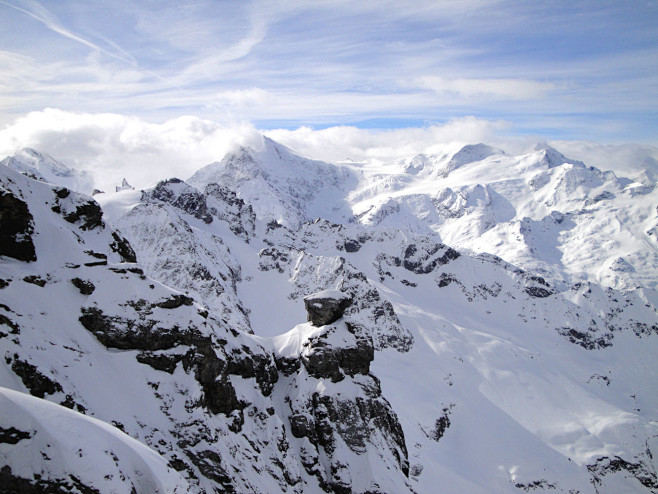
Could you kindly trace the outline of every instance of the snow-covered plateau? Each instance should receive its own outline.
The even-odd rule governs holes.
[[[0,162],[0,182],[0,492],[135,493],[505,493],[546,492],[581,494],[658,492],[658,188],[651,172],[626,178],[570,159],[545,144],[517,157],[481,143],[401,160],[328,163],[305,158],[265,137],[258,149],[242,148],[186,177],[171,177],[146,190],[136,190],[125,181],[112,192],[92,194],[92,178],[30,148]]]

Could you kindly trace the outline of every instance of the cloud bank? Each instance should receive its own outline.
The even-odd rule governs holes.
[[[151,123],[138,117],[109,113],[96,114],[67,112],[55,108],[37,112],[32,112],[0,130],[0,158],[11,155],[21,148],[30,147],[48,154],[72,168],[86,171],[94,178],[95,186],[103,190],[111,190],[125,178],[136,187],[145,188],[162,179],[174,177],[186,179],[201,167],[222,159],[225,154],[242,146],[261,148],[263,134],[307,157],[332,162],[348,160],[385,162],[413,156],[420,153],[437,153],[457,151],[462,145],[483,142],[501,148],[510,154],[518,154],[533,148],[538,139],[507,136],[510,123],[467,117],[422,127],[383,130],[338,126],[317,130],[310,128],[259,130],[249,123],[239,122],[223,124],[191,116],[173,118],[161,123]],[[647,167],[658,173],[658,148],[645,145],[607,145],[578,141],[556,141],[551,143],[567,155],[603,169],[612,169],[623,175],[631,175]]]
[[[115,114],[81,114],[52,109],[31,113],[0,131],[0,156],[13,155],[19,148],[30,147],[48,154],[72,168],[86,171],[94,178],[95,186],[103,190],[111,190],[125,177],[133,185],[140,188],[147,187],[164,178],[178,177],[184,179],[204,165],[220,160],[228,152],[242,146],[259,147],[262,142],[262,135],[249,123],[238,123],[228,126],[193,117],[180,117],[168,120],[160,124],[149,123],[139,118]]]

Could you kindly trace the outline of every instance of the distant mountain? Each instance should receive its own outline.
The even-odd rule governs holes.
[[[263,149],[243,148],[229,154],[219,162],[211,164],[198,171],[186,182],[202,190],[209,183],[217,183],[223,185],[236,192],[239,197],[252,206],[257,215],[264,220],[274,220],[295,228],[306,221],[321,217],[334,221],[347,221],[352,214],[345,200],[345,194],[355,185],[355,180],[346,168],[314,160],[304,158],[268,138],[263,137]]]
[[[93,185],[92,179],[86,173],[70,168],[46,154],[42,153],[30,148],[24,148],[12,156],[0,161],[0,165],[3,165],[42,181],[71,188],[86,193],[91,194]]]
[[[0,372],[0,485],[16,491],[90,492],[485,493],[557,492],[582,493],[657,492],[658,414],[658,327],[656,186],[649,174],[640,182],[588,167],[544,146],[516,157],[480,143],[437,155],[415,155],[404,161],[332,164],[306,159],[266,138],[260,151],[246,147],[199,171],[188,181],[170,178],[145,191],[125,190],[89,197],[0,167],[0,342],[4,357]]]
[[[654,206],[658,201],[655,177],[647,173],[636,181],[586,166],[582,162],[569,159],[547,145],[539,145],[534,152],[518,156],[510,156],[482,145],[464,147],[454,155],[418,156],[408,161],[385,164],[362,164],[360,171],[364,177],[359,187],[351,192],[348,199],[358,221],[365,224],[409,228],[418,232],[436,232],[447,244],[476,253],[493,253],[510,262],[534,271],[563,287],[579,281],[591,281],[616,288],[657,287],[658,277],[658,213]],[[634,268],[623,271],[611,269],[619,258]]]

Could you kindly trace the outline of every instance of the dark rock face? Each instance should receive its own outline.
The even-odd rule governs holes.
[[[158,354],[151,352],[142,352],[137,355],[136,358],[138,362],[148,365],[157,370],[164,371],[172,375],[178,363],[183,359],[183,355]]]
[[[44,398],[46,394],[53,394],[64,391],[60,384],[54,381],[47,376],[38,371],[37,367],[27,362],[19,360],[17,355],[15,355],[11,366],[11,370],[20,377],[23,383],[29,390],[32,395],[40,398]]]
[[[34,244],[31,237],[34,228],[33,223],[33,218],[28,208],[27,204],[14,195],[6,191],[0,190],[0,255],[7,256],[19,260],[28,262],[37,260]]]
[[[308,314],[308,321],[315,326],[321,326],[333,323],[342,317],[345,311],[352,303],[352,298],[339,292],[328,290],[310,295],[304,298],[305,307]]]
[[[146,351],[138,355],[137,360],[159,370],[172,373],[180,360],[186,372],[192,372],[204,391],[200,404],[214,413],[228,413],[244,408],[245,404],[238,401],[235,391],[225,375],[226,365],[225,358],[220,358],[210,337],[204,336],[195,328],[182,329],[176,326],[169,328],[158,326],[158,321],[142,317],[136,320],[106,315],[96,307],[82,309],[83,314],[79,319],[82,325],[96,336],[100,342],[106,346],[125,350],[137,349]],[[183,356],[161,354],[155,355],[151,352],[170,349],[181,345],[191,346],[190,350]],[[140,310],[148,314],[148,309],[140,305]]]
[[[65,215],[64,219],[72,224],[81,221],[80,228],[82,230],[90,230],[95,228],[104,226],[102,219],[102,210],[100,206],[96,201],[91,200],[78,205],[75,210]]]
[[[89,281],[86,281],[76,277],[71,280],[71,282],[75,287],[79,289],[80,293],[84,295],[91,295],[95,290],[95,285]]]
[[[351,239],[347,239],[344,243],[343,247],[344,247],[345,252],[352,253],[357,252],[361,249],[361,245],[358,241]]]
[[[438,442],[444,435],[446,431],[451,425],[450,417],[451,411],[451,407],[443,407],[443,413],[435,422],[434,428],[430,431],[429,436],[431,439]]]
[[[460,256],[459,252],[442,244],[421,245],[409,244],[405,250],[402,261],[397,261],[406,269],[417,274],[426,274],[431,272],[438,266],[444,265]]]
[[[184,330],[176,326],[170,328],[156,327],[159,321],[143,318],[137,320],[105,315],[101,310],[94,307],[82,308],[82,316],[78,319],[82,325],[96,336],[98,340],[108,348],[149,350],[153,351],[172,348],[178,344],[190,342],[193,338],[192,331],[188,329]]]
[[[137,262],[137,258],[135,253],[128,241],[128,240],[121,236],[116,232],[112,232],[112,236],[114,241],[110,246],[112,250],[120,255],[122,262],[135,263]]]
[[[263,353],[254,353],[250,348],[243,346],[240,351],[234,351],[228,354],[226,371],[228,374],[237,375],[243,378],[255,378],[263,395],[269,397],[275,384],[278,380],[277,364],[271,355]]]
[[[16,335],[20,334],[20,329],[18,325],[6,316],[2,314],[0,314],[0,325],[4,325],[8,326],[11,330],[10,331],[11,334],[15,334]],[[0,332],[0,336],[6,336],[6,334]],[[3,308],[8,309],[7,307],[3,307]]]
[[[557,328],[558,333],[568,339],[572,343],[576,344],[588,350],[593,350],[605,348],[612,345],[611,341],[613,337],[612,333],[605,333],[599,337],[595,331],[587,333],[569,327]]]
[[[26,479],[13,474],[12,470],[9,466],[5,466],[0,469],[0,492],[11,494],[15,493],[30,494],[52,494],[78,492],[82,494],[102,494],[98,490],[85,485],[78,479],[71,474],[68,479]]]
[[[541,287],[526,287],[525,291],[529,295],[536,298],[545,298],[553,294],[553,292]]]
[[[186,184],[181,180],[177,178],[173,178],[158,183],[154,189],[150,192],[150,197],[162,202],[169,203],[178,208],[208,224],[214,221],[210,213],[207,206],[205,196],[195,189]]]
[[[285,376],[289,376],[295,372],[298,371],[301,366],[300,359],[293,357],[276,357],[276,368]]]
[[[30,275],[23,278],[24,282],[36,285],[40,287],[44,287],[46,285],[47,281],[39,276],[37,275]]]
[[[549,296],[554,294],[554,292],[544,278],[537,276],[527,274],[523,273],[526,283],[525,292],[529,295],[536,298],[545,298]]]
[[[175,309],[184,305],[187,306],[191,306],[193,303],[193,299],[187,296],[179,294],[175,294],[170,297],[162,301],[155,303],[155,306],[166,309]]]
[[[292,433],[296,438],[306,438],[318,452],[307,451],[307,461],[302,464],[310,475],[317,476],[321,483],[326,483],[329,492],[352,492],[349,484],[343,476],[345,466],[337,459],[332,457],[335,451],[337,438],[341,438],[353,453],[364,454],[367,450],[367,443],[372,443],[375,437],[383,438],[385,447],[389,449],[399,468],[407,476],[409,471],[407,451],[403,432],[396,415],[383,397],[377,381],[371,376],[360,382],[365,394],[355,399],[342,399],[338,396],[315,393],[300,408],[294,407],[289,419]],[[325,472],[319,464],[318,457],[323,452],[331,463],[329,470]]]
[[[327,341],[338,328],[332,328],[319,336],[308,339],[308,346],[302,354],[302,363],[312,377],[331,379],[334,383],[343,380],[346,375],[353,376],[357,374],[368,375],[370,368],[370,364],[374,359],[374,346],[371,338],[356,334],[350,343],[346,342],[337,347]]]
[[[239,400],[229,378],[232,374],[247,378],[254,377],[263,396],[269,396],[278,378],[276,363],[273,357],[262,348],[244,346],[227,354],[225,349],[226,341],[203,335],[197,327],[180,328],[176,326],[167,327],[160,321],[148,317],[156,307],[172,310],[193,304],[191,298],[181,295],[173,295],[162,303],[149,304],[144,301],[137,301],[133,305],[139,316],[135,319],[105,314],[95,307],[83,308],[79,320],[84,327],[95,335],[98,340],[107,347],[125,350],[143,350],[136,357],[138,361],[160,371],[173,373],[180,362],[186,372],[193,373],[203,392],[199,404],[215,414],[239,412],[233,425],[239,432],[242,422],[241,411],[250,404]],[[186,353],[167,353],[167,351],[180,346],[190,347]]]
[[[28,439],[32,437],[30,433],[26,431],[22,431],[13,427],[5,428],[0,427],[0,443],[11,444],[16,444],[20,441],[24,439]]]
[[[634,477],[641,484],[651,492],[658,492],[658,478],[651,464],[652,457],[650,455],[647,461],[637,457],[638,462],[630,462],[619,457],[615,456],[614,458],[604,457],[598,458],[596,463],[587,466],[588,471],[592,476],[592,482],[595,487],[600,486],[605,476],[611,474],[618,472],[624,472],[631,477]]]
[[[304,400],[289,401],[291,409],[289,419],[292,435],[298,438],[307,438],[312,449],[306,449],[301,462],[308,474],[317,477],[322,487],[329,492],[352,492],[352,482],[349,467],[335,455],[338,440],[342,440],[354,454],[365,454],[370,443],[386,449],[395,463],[389,465],[408,475],[408,458],[403,431],[389,403],[383,398],[378,380],[369,374],[370,364],[374,358],[374,347],[371,337],[365,335],[366,329],[347,322],[329,326],[318,335],[312,336],[303,346],[300,360],[308,376],[288,363],[276,362],[297,380],[316,379],[337,382],[350,376],[362,392],[358,396],[349,398],[329,392],[313,392]],[[327,458],[329,465],[320,461],[321,456]]]

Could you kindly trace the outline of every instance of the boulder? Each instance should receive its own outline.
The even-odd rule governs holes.
[[[342,317],[345,311],[352,303],[352,298],[346,294],[336,290],[326,290],[303,297],[308,316],[307,320],[314,326],[318,327],[333,323]]]

